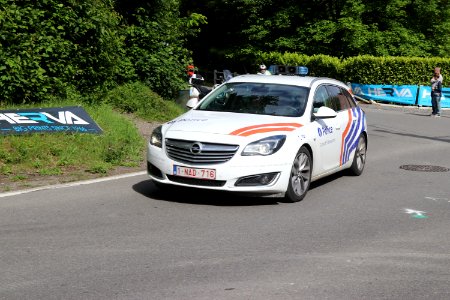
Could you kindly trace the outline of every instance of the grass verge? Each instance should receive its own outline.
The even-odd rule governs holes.
[[[128,168],[136,168],[142,165],[145,155],[146,141],[133,119],[127,116],[131,115],[147,122],[163,122],[171,119],[185,111],[173,102],[162,99],[142,84],[132,84],[112,90],[101,104],[92,104],[74,97],[63,101],[54,101],[38,107],[56,107],[80,105],[86,110],[91,117],[103,130],[102,134],[39,133],[22,135],[0,135],[0,192],[4,192],[34,186],[32,182],[37,182],[41,185],[45,184],[46,180],[50,183],[52,178],[57,178],[59,183],[96,177],[107,176],[114,170],[121,167]],[[0,106],[0,110],[33,107],[34,106]],[[122,103],[127,101],[134,103],[132,108]]]

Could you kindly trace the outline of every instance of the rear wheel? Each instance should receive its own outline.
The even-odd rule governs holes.
[[[350,169],[350,172],[354,175],[358,176],[361,175],[364,169],[365,164],[366,160],[366,154],[367,146],[366,139],[364,135],[365,134],[361,134],[359,138],[357,147],[356,148],[354,157],[352,165]]]
[[[311,155],[309,151],[306,147],[302,146],[299,150],[294,160],[292,165],[291,172],[289,180],[288,188],[285,195],[285,200],[288,202],[297,202],[303,199],[309,189],[311,181],[312,165]]]

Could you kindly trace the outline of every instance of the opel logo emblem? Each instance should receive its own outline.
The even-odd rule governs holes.
[[[190,148],[190,152],[193,154],[200,154],[202,150],[202,146],[204,145],[200,144],[202,143],[196,142],[192,144]]]

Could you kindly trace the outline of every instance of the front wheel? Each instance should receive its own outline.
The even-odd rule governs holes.
[[[303,199],[309,189],[311,181],[312,168],[312,164],[311,155],[309,151],[306,147],[302,146],[299,150],[294,160],[292,165],[291,172],[289,180],[288,188],[285,195],[285,200],[288,202],[297,202]]]
[[[353,175],[357,176],[361,175],[364,169],[366,158],[367,145],[366,140],[366,139],[363,133],[359,137],[358,143],[356,148],[354,157],[353,162],[351,166],[350,171]]]

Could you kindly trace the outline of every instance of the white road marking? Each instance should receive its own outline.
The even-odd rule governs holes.
[[[140,171],[142,172],[137,172],[113,176],[100,178],[90,180],[80,181],[62,184],[53,185],[49,185],[45,186],[22,190],[10,192],[0,193],[0,198],[12,196],[29,193],[37,191],[45,190],[50,189],[58,189],[68,187],[91,184],[96,183],[114,180],[130,177],[143,175],[148,173],[145,171]]]
[[[427,216],[423,215],[427,212],[415,210],[406,208],[405,211],[405,213],[410,214],[413,216],[411,217],[418,218],[427,218]]]
[[[432,197],[425,197],[425,199],[434,200],[432,201],[442,200],[450,202],[448,198],[442,198],[436,197],[438,198]]]

